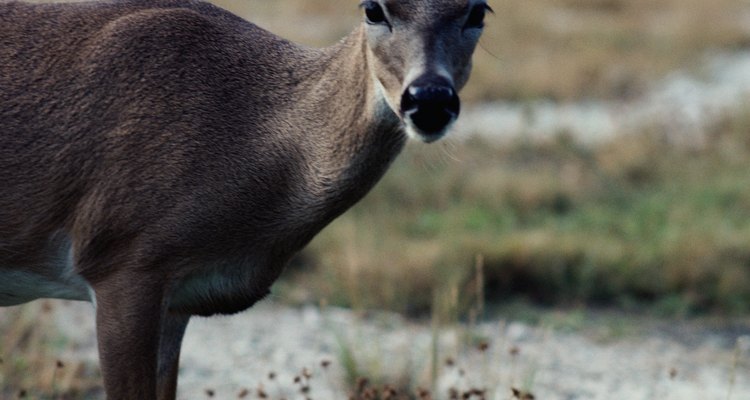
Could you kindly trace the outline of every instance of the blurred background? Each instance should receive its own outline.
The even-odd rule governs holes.
[[[392,362],[373,355],[386,347],[358,347],[344,339],[353,328],[343,321],[327,350],[340,366],[341,386],[359,390],[357,378],[378,366],[382,379],[413,391],[425,382],[437,383],[437,327],[501,322],[501,340],[486,331],[464,331],[459,341],[470,348],[501,341],[498,352],[510,360],[508,377],[524,369],[512,363],[527,352],[540,351],[521,378],[503,378],[497,400],[548,391],[544,399],[748,398],[750,382],[736,383],[750,368],[737,354],[735,339],[750,335],[750,4],[749,0],[489,0],[495,15],[488,15],[470,83],[462,93],[463,111],[452,137],[431,145],[410,143],[383,180],[363,201],[329,226],[294,261],[273,289],[272,302],[296,310],[334,309],[360,316],[383,311],[394,312],[402,322],[388,322],[391,331],[413,332],[402,319],[427,326],[427,361],[417,365],[411,357],[400,378],[382,378]],[[569,351],[575,353],[587,346],[606,350],[636,325],[685,327],[675,337],[694,344],[716,339],[703,334],[722,332],[721,339],[706,351],[722,361],[689,360],[685,363],[717,366],[716,381],[687,376],[694,386],[662,394],[659,384],[680,378],[681,368],[661,359],[654,382],[636,379],[628,384],[651,388],[643,396],[625,395],[609,387],[590,396],[578,385],[563,397],[564,368],[557,366],[548,385],[533,376],[561,360],[544,352],[550,341],[564,347],[554,333],[531,334],[540,325],[555,331],[587,331],[591,324],[606,325],[609,332]],[[28,387],[45,387],[32,398],[54,398],[60,387],[83,398],[100,396],[90,325],[81,335],[89,338],[71,345],[71,331],[48,317],[54,303],[45,302],[0,311],[0,332],[4,333],[0,358],[0,398],[26,397]],[[361,19],[355,0],[212,0],[216,4],[288,39],[311,46],[328,46],[346,35]],[[228,373],[211,373],[186,371],[184,398],[215,397],[205,382],[228,380]],[[89,361],[59,364],[60,354],[88,351]],[[699,397],[695,388],[706,389],[712,381],[722,397]],[[625,380],[645,363],[639,360],[632,371],[612,373]],[[506,345],[527,334],[532,345]],[[191,341],[189,332],[186,354],[207,342]],[[637,350],[626,348],[617,360],[624,362]],[[378,361],[366,363],[356,356],[359,351]],[[307,310],[289,318],[309,321]],[[656,354],[671,343],[643,350]],[[676,355],[692,351],[692,346],[675,348]],[[269,321],[281,323],[275,307]],[[610,381],[595,374],[589,382]],[[197,336],[202,329],[199,321],[192,328]],[[245,314],[264,316],[263,308]],[[339,326],[323,317],[325,327]],[[490,371],[484,358],[478,368]]]
[[[434,293],[457,289],[467,306],[473,303],[477,264],[481,262],[486,298],[491,303],[520,299],[542,304],[641,307],[668,315],[698,313],[744,314],[750,311],[750,29],[750,4],[745,0],[538,0],[490,2],[496,13],[487,17],[486,29],[476,53],[473,77],[461,96],[466,106],[454,138],[432,146],[412,144],[367,199],[334,223],[305,251],[274,292],[283,300],[296,302],[325,301],[349,307],[387,309],[419,315],[430,310]],[[351,1],[214,1],[289,39],[313,46],[327,45],[346,35],[361,17]]]

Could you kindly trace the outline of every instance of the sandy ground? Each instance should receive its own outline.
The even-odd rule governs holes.
[[[459,136],[475,134],[497,141],[528,140],[545,141],[563,132],[585,144],[595,144],[608,141],[619,135],[656,128],[676,143],[698,146],[705,144],[705,133],[725,114],[747,109],[750,96],[750,50],[729,53],[707,54],[704,60],[689,70],[677,70],[652,85],[651,90],[640,97],[624,100],[557,103],[541,100],[525,102],[498,101],[467,107],[456,125],[456,132]]]
[[[218,399],[234,399],[247,390],[247,398],[257,398],[258,387],[273,399],[304,399],[293,379],[306,369],[310,376],[308,397],[312,399],[347,399],[344,388],[346,352],[352,353],[358,373],[393,381],[429,382],[433,345],[437,343],[439,367],[435,398],[446,399],[449,388],[465,389],[474,387],[488,390],[488,399],[512,399],[511,387],[528,390],[541,400],[607,399],[612,400],[695,399],[750,400],[750,321],[744,320],[731,326],[694,322],[673,323],[649,320],[637,321],[615,318],[590,319],[585,316],[560,314],[556,328],[535,327],[519,322],[496,320],[471,328],[460,326],[440,330],[436,340],[429,321],[415,322],[390,314],[359,315],[347,310],[329,308],[322,311],[316,307],[293,308],[267,300],[246,312],[231,317],[193,318],[184,342],[180,376],[179,399],[204,399],[209,391]],[[80,358],[96,362],[93,313],[91,306],[85,303],[55,302],[56,323],[70,342],[65,359]],[[480,351],[475,343],[487,343],[487,350]],[[468,346],[466,337],[471,337],[474,344]],[[330,366],[323,368],[322,361],[330,361]]]

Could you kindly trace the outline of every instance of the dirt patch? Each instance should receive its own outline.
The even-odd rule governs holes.
[[[594,318],[578,314],[561,314],[545,328],[500,319],[471,328],[456,325],[436,331],[426,322],[414,322],[393,314],[359,315],[348,310],[329,308],[323,311],[316,307],[292,308],[270,301],[233,317],[195,318],[188,329],[184,344],[180,375],[180,399],[207,398],[209,392],[216,398],[235,398],[244,393],[256,395],[259,388],[271,398],[303,398],[299,391],[306,385],[306,395],[315,399],[345,399],[347,394],[346,383],[354,374],[367,376],[374,382],[387,382],[397,386],[429,386],[430,376],[435,372],[437,398],[447,398],[451,388],[463,389],[473,387],[487,389],[490,399],[510,399],[514,388],[529,391],[540,399],[552,400],[561,399],[747,399],[750,391],[750,321],[740,321],[728,326],[725,322],[693,322],[675,323],[655,320],[629,321],[623,318]],[[53,316],[66,344],[57,357],[62,360],[96,363],[93,309],[86,303],[54,302]],[[295,383],[295,377],[304,381]]]

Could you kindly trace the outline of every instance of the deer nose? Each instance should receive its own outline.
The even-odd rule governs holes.
[[[433,135],[441,133],[457,118],[460,111],[460,101],[452,85],[444,79],[436,80],[418,80],[407,87],[402,96],[401,103],[401,115],[407,119],[422,133],[428,135]]]

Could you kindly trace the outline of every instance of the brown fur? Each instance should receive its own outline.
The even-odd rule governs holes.
[[[402,91],[404,66],[383,65],[386,49],[406,64],[411,47],[392,44],[371,49],[364,25],[336,45],[325,49],[310,49],[288,42],[210,4],[190,0],[128,1],[121,2],[35,5],[13,2],[0,5],[0,268],[14,268],[58,280],[49,265],[52,249],[69,238],[75,271],[94,289],[97,305],[97,330],[106,390],[110,398],[131,399],[174,398],[180,341],[190,314],[237,313],[264,296],[288,259],[328,223],[361,198],[378,181],[405,141],[398,114],[387,107],[375,84],[373,74],[385,84],[391,104]],[[472,47],[453,61],[458,87],[465,82]],[[224,281],[195,291],[184,288],[201,285],[208,274]],[[413,14],[428,2],[413,0],[412,8],[402,7],[400,12]]]

